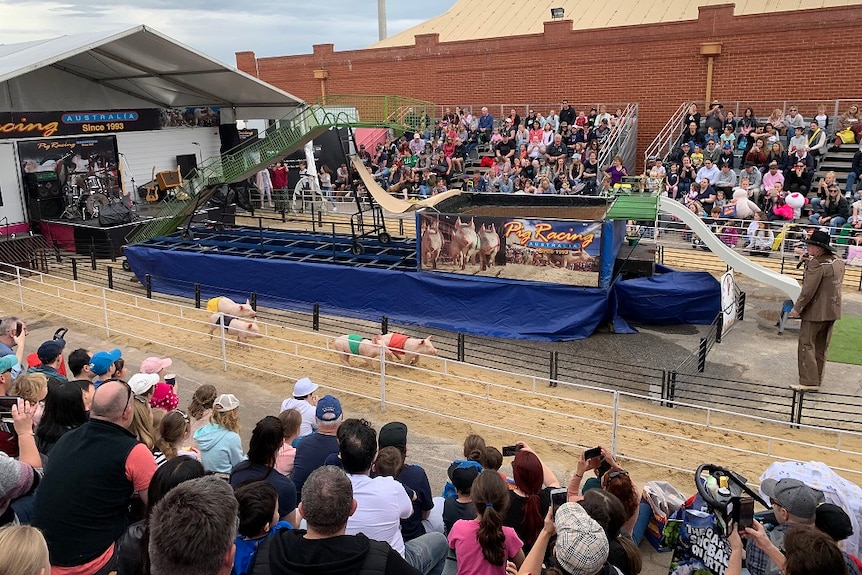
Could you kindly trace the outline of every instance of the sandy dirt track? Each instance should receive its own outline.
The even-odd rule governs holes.
[[[106,290],[107,314],[103,309],[103,289],[78,284],[73,292],[71,282],[45,276],[42,284],[37,276],[22,282],[27,309],[20,313],[18,287],[12,283],[0,284],[0,305],[6,311],[32,317],[59,317],[79,323],[77,329],[104,334],[106,315],[112,343],[139,347],[151,353],[179,357],[200,371],[226,374],[255,384],[284,397],[297,377],[308,375],[340,397],[350,409],[380,411],[381,372],[338,366],[331,337],[262,324],[266,336],[243,346],[229,339],[224,346],[229,370],[223,371],[222,343],[218,337],[209,338],[209,313]],[[417,368],[387,363],[385,369],[386,419],[403,418],[417,434],[457,440],[473,432],[482,434],[490,445],[506,445],[525,438],[548,463],[566,474],[560,481],[568,481],[581,449],[598,444],[610,445],[613,397],[609,393],[566,386],[550,388],[540,379],[514,375],[440,359],[422,358]],[[709,415],[710,427],[705,426],[707,412],[681,408],[669,409],[649,400],[620,396],[617,448],[636,480],[666,479],[686,489],[691,483],[690,475],[661,466],[691,471],[701,462],[722,463],[754,480],[776,458],[823,461],[835,467],[851,470],[842,474],[858,484],[862,478],[862,437],[845,433],[840,439],[842,452],[831,451],[840,441],[836,434],[819,430],[793,429],[783,425],[715,413]],[[762,455],[742,453],[739,449],[755,451]]]

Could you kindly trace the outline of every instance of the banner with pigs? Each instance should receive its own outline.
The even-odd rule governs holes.
[[[417,215],[420,232],[420,265],[422,270],[566,284],[598,288],[599,281],[602,222],[594,222],[464,215],[460,214],[424,214]]]

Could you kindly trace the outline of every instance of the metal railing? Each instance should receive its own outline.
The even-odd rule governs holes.
[[[261,132],[257,140],[244,142],[220,155],[205,160],[164,205],[152,220],[138,228],[128,239],[128,243],[134,244],[156,236],[172,233],[189,214],[189,210],[200,193],[214,185],[238,182],[253,175],[262,168],[309,141],[330,127],[390,127],[402,129],[412,129],[421,124],[429,111],[433,111],[434,105],[425,101],[386,95],[332,95],[325,97],[326,105],[319,103],[297,107],[292,113]]]
[[[609,166],[616,155],[621,156],[623,164],[631,175],[636,173],[636,154],[638,123],[638,112],[639,108],[637,103],[632,103],[627,106],[623,112],[622,121],[613,129],[605,142],[601,147],[597,159],[597,163],[600,169]]]
[[[690,107],[694,102],[683,102],[671,116],[667,123],[661,128],[656,136],[653,140],[646,148],[644,152],[644,166],[649,157],[657,157],[666,158],[672,151],[675,144],[685,130],[684,119],[688,113]]]
[[[719,389],[711,379],[703,378],[690,393],[686,376],[662,383],[662,395],[671,387],[676,398],[660,398],[651,393],[632,393],[593,385],[497,369],[488,369],[441,357],[421,356],[419,365],[411,366],[387,359],[384,352],[367,367],[345,366],[336,360],[335,337],[313,331],[296,330],[257,318],[262,337],[240,345],[229,343],[223,325],[215,338],[206,336],[213,328],[206,311],[181,304],[161,302],[44,274],[25,276],[20,269],[0,276],[0,300],[11,306],[60,317],[104,331],[106,337],[158,345],[194,365],[218,360],[224,370],[237,369],[247,377],[260,377],[260,382],[285,390],[290,381],[313,372],[315,381],[337,394],[374,400],[382,412],[394,407],[460,424],[494,430],[518,438],[535,438],[551,444],[556,455],[574,462],[583,448],[602,443],[629,460],[690,473],[708,451],[713,459],[746,454],[740,473],[755,475],[775,460],[793,460],[787,447],[806,447],[806,459],[819,459],[845,474],[862,475],[858,452],[848,446],[857,444],[862,433],[839,429],[827,429],[779,421],[782,410],[763,409],[763,398],[740,386],[747,382],[727,382]],[[746,394],[762,406],[758,414],[745,415],[681,400],[688,393],[698,400],[697,394],[708,393],[710,401],[724,394],[736,403]],[[675,448],[644,454],[643,446],[657,440]],[[248,359],[259,352],[269,359],[264,365]],[[799,410],[805,412],[814,404],[799,397]],[[703,437],[706,430],[716,431],[720,441]],[[56,306],[56,301],[74,301],[76,305]],[[281,366],[277,373],[266,366],[273,364]],[[783,405],[774,398],[768,404]]]

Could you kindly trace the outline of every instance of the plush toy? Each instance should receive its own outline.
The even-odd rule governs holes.
[[[794,192],[787,195],[785,199],[786,204],[793,208],[794,214],[794,219],[800,217],[802,207],[808,202],[808,198],[798,192]]]
[[[748,192],[741,188],[736,188],[733,193],[733,200],[736,207],[736,217],[743,219],[752,218],[756,212],[760,211],[757,205],[748,198]]]

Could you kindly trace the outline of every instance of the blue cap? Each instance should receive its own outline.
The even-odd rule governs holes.
[[[107,373],[114,362],[121,358],[121,350],[115,349],[109,352],[101,351],[93,355],[89,363],[90,371],[97,375],[103,375]]]
[[[10,371],[19,363],[17,356],[13,354],[11,354],[0,357],[0,374]]]
[[[51,363],[57,359],[57,357],[61,355],[65,346],[65,342],[62,338],[55,340],[50,340],[41,344],[37,351],[37,356],[43,364]]]
[[[316,408],[316,419],[323,421],[332,421],[336,420],[342,416],[342,408],[338,399],[331,395],[326,395],[319,399]]]

